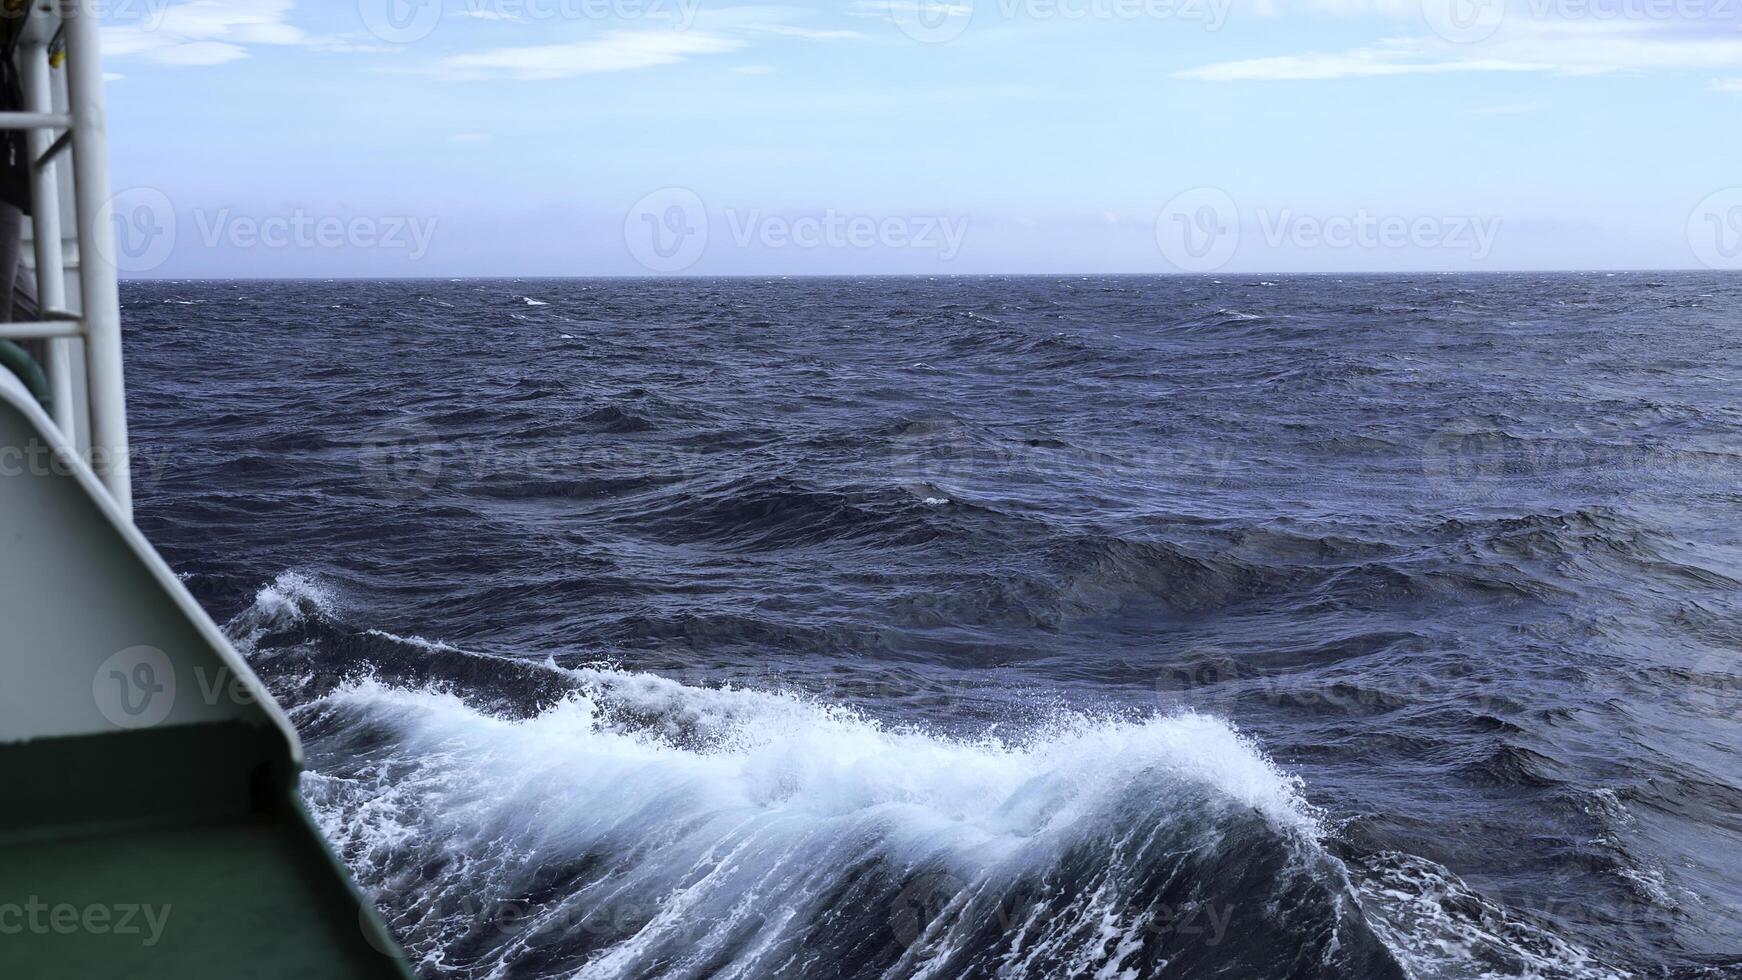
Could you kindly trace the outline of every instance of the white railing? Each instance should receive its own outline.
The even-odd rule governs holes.
[[[24,111],[0,112],[0,130],[23,130],[32,161],[30,186],[35,275],[40,316],[39,321],[0,323],[0,339],[44,340],[56,425],[87,461],[124,514],[131,520],[131,487],[115,244],[98,37],[98,0],[39,0],[30,5],[14,53],[24,92]],[[69,183],[58,159],[70,151],[74,247],[77,258],[77,312],[69,310],[61,222],[63,193]],[[50,59],[57,46],[64,52],[63,77],[58,80]],[[88,425],[88,441],[79,434],[80,408]],[[81,406],[75,395],[81,386],[88,397]]]

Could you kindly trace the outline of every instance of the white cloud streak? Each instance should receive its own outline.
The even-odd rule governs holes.
[[[1530,22],[1506,24],[1493,38],[1474,44],[1456,44],[1432,37],[1396,38],[1342,52],[1301,54],[1221,62],[1179,71],[1172,77],[1210,82],[1318,80],[1464,72],[1533,72],[1566,75],[1589,75],[1659,70],[1742,69],[1742,34],[1689,32],[1674,25],[1646,22]]]
[[[167,65],[190,66],[223,64],[246,57],[248,48],[256,45],[294,45],[308,43],[308,35],[285,21],[294,0],[191,0],[165,7],[142,22],[110,24],[102,30],[105,56],[118,59],[137,58]]]
[[[600,72],[635,70],[677,63],[693,56],[726,53],[744,48],[745,40],[713,34],[666,31],[614,31],[592,40],[559,44],[500,48],[445,58],[438,65],[442,74],[461,79],[508,78],[523,80],[553,80]]]

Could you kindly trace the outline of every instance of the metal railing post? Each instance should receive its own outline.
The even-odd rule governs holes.
[[[91,462],[123,515],[131,521],[132,509],[115,233],[112,217],[113,204],[106,155],[106,122],[102,94],[102,73],[98,42],[98,0],[65,0],[63,7],[75,191],[82,320],[85,328],[91,421]]]
[[[38,307],[40,311],[66,310],[58,172],[53,159],[31,167],[32,226]],[[76,419],[73,401],[71,341],[64,339],[47,339],[47,370],[52,394],[55,423],[69,443],[76,445]],[[35,43],[24,46],[19,53],[26,111],[46,114],[53,111],[53,97],[48,47]],[[26,131],[27,150],[33,162],[41,159],[56,138],[48,129],[35,128]]]

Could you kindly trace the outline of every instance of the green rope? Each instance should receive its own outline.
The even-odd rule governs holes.
[[[18,377],[47,413],[52,417],[52,394],[47,378],[38,364],[24,348],[10,340],[0,340],[0,367],[8,369]]]

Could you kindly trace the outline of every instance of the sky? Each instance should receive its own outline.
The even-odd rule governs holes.
[[[1067,273],[1260,273],[1602,269],[1742,269],[1742,0],[854,0],[767,6],[736,0],[101,0],[121,271],[128,277],[367,277]]]

